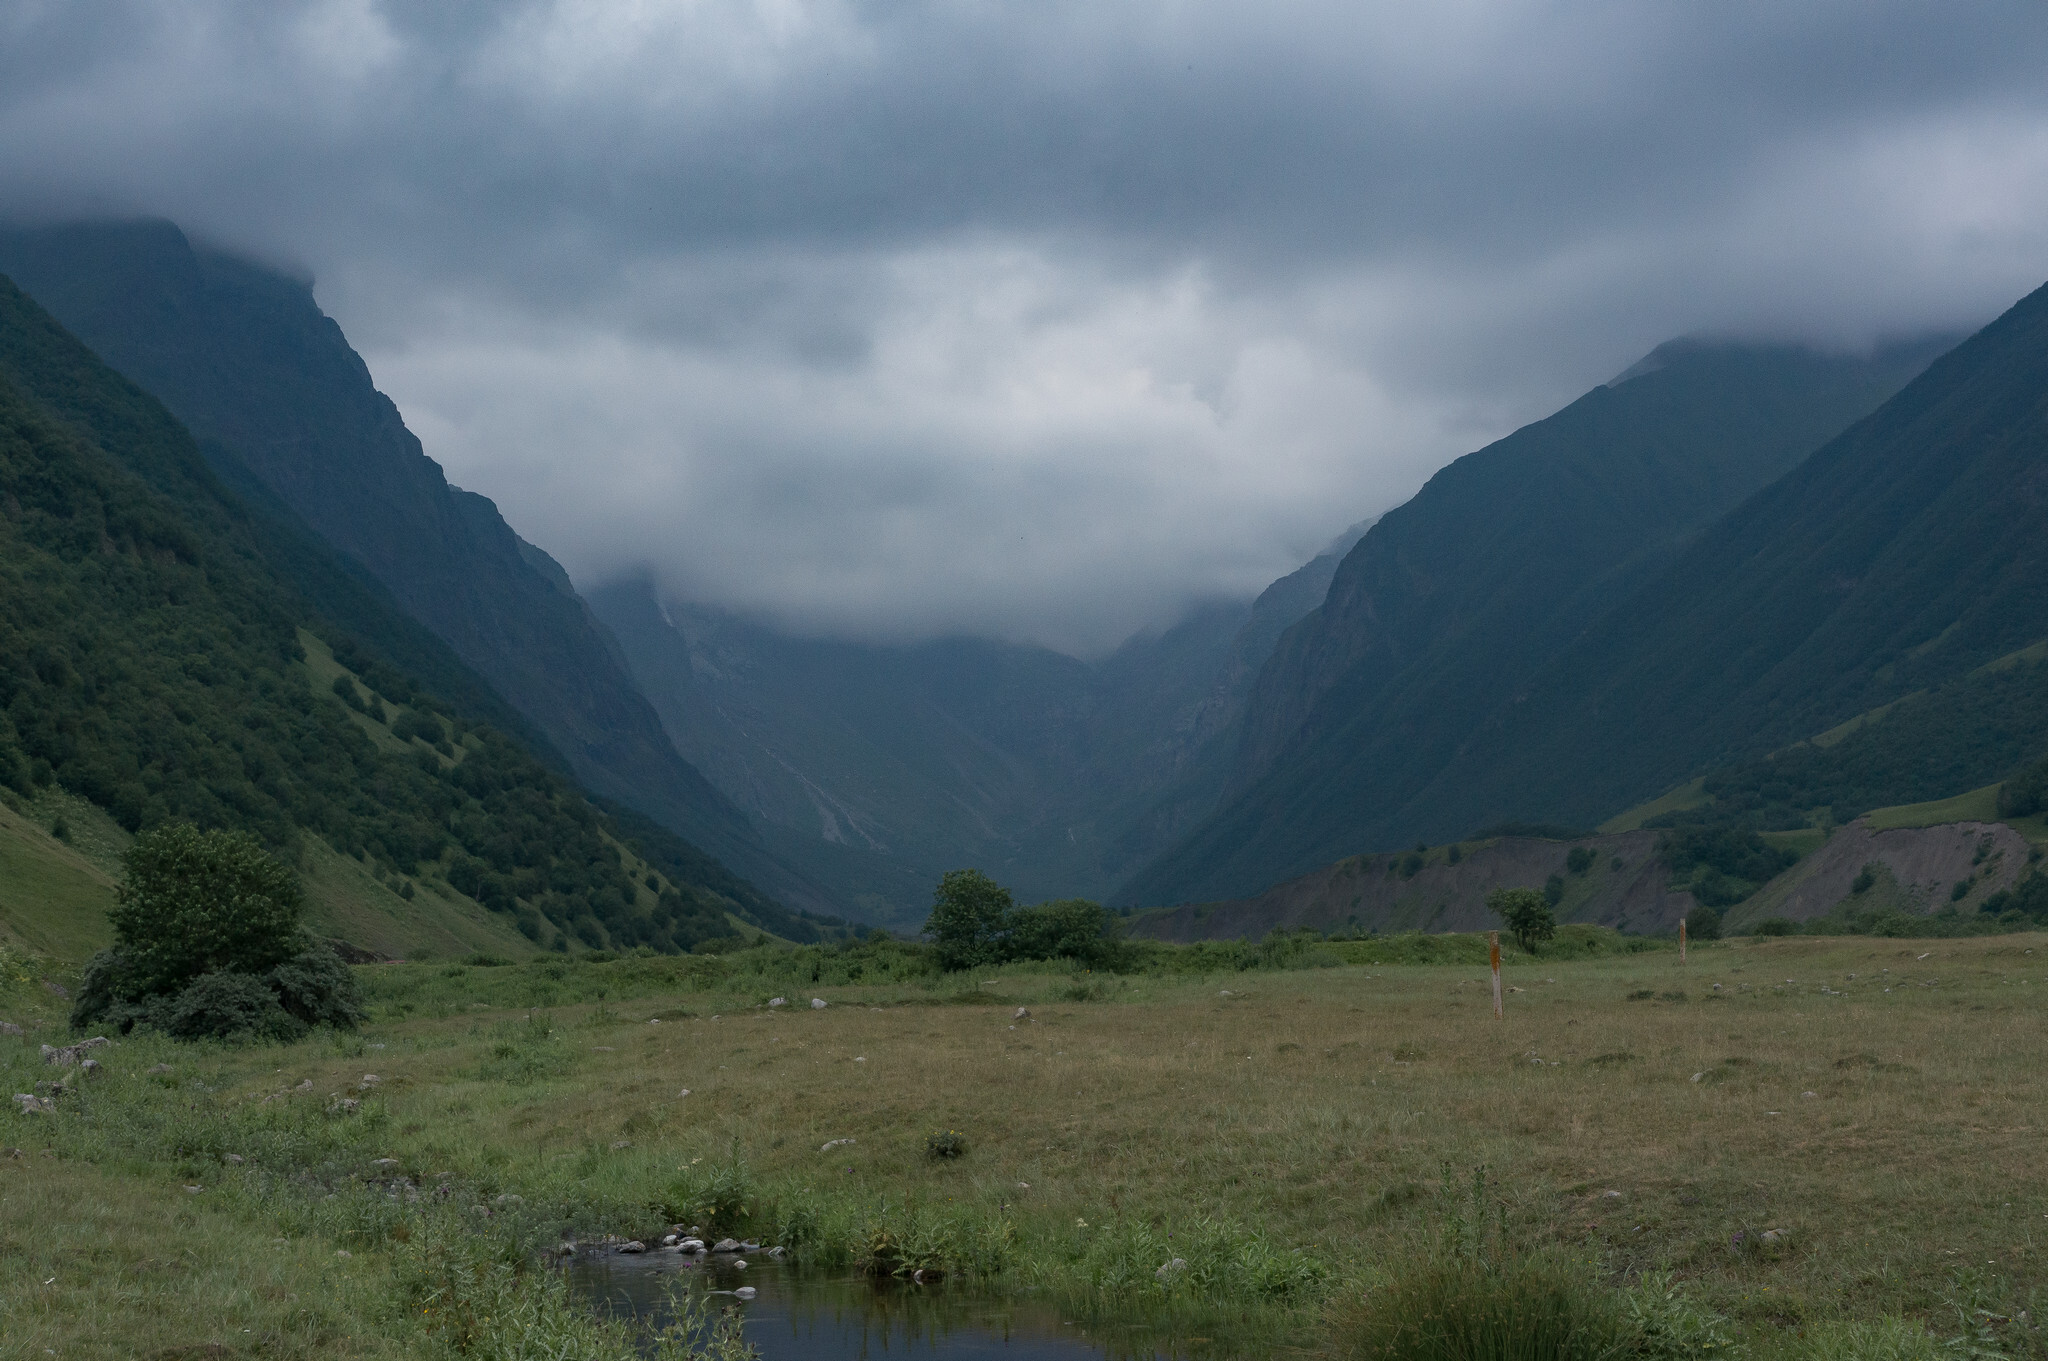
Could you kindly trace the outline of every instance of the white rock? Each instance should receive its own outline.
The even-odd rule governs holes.
[[[821,1146],[821,1152],[829,1152],[838,1147],[852,1145],[857,1141],[853,1137],[830,1140]]]
[[[1031,1014],[1027,1008],[1020,1006],[1014,1014],[1014,1018],[1019,1020],[1029,1018]]]
[[[779,1008],[788,1005],[787,998],[778,996],[770,999],[767,1005],[772,1008]]]
[[[823,999],[814,997],[810,1003],[811,1009],[823,1009],[827,1007],[827,1002]]]
[[[1186,1270],[1187,1264],[1185,1259],[1177,1257],[1155,1270],[1155,1278],[1163,1283],[1169,1282],[1175,1279]]]
[[[756,1288],[748,1286],[742,1286],[732,1292],[737,1298],[743,1301],[749,1301],[755,1298],[757,1294]]]

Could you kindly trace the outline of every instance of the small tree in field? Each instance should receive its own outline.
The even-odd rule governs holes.
[[[203,832],[187,824],[166,826],[139,837],[123,859],[127,874],[109,918],[134,985],[149,993],[168,991],[210,972],[264,973],[297,953],[303,894],[295,875],[245,832],[219,830]]]
[[[1498,916],[1524,951],[1534,953],[1538,945],[1555,937],[1556,921],[1552,906],[1542,891],[1529,888],[1495,889],[1486,899],[1486,906]]]
[[[933,908],[924,930],[934,941],[942,968],[952,971],[998,962],[1003,957],[1004,939],[1014,907],[1011,893],[978,870],[968,869],[946,872],[936,890]]]
[[[76,1027],[105,1022],[124,1032],[139,1025],[194,1039],[250,1033],[278,1039],[292,1039],[314,1024],[350,1028],[364,1019],[355,979],[330,948],[309,936],[301,926],[303,895],[296,876],[246,833],[171,825],[143,834],[123,857],[127,874],[110,917],[116,933],[116,946],[95,956],[85,968],[72,1019]]]

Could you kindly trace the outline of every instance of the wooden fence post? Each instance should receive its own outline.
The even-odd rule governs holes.
[[[1687,958],[1687,922],[1682,918],[1680,923],[1679,936],[1681,965],[1685,965]]]
[[[1489,949],[1492,983],[1493,1008],[1497,1019],[1503,1018],[1502,991],[1500,968],[1500,954],[1499,931],[1489,931]]]

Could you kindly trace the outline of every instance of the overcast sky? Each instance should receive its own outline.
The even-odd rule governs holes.
[[[2037,3],[1613,3],[1017,0],[977,3],[686,0],[599,4],[0,0],[0,216],[161,213],[199,237],[302,267],[434,457],[587,583],[645,563],[676,593],[810,628],[879,637],[966,630],[1097,650],[1206,596],[1255,592],[1351,522],[1399,502],[1446,460],[1548,412],[1678,333],[1800,337],[1846,347],[1927,327],[1973,327],[2048,277],[2048,6]]]

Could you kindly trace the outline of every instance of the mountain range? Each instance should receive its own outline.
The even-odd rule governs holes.
[[[0,230],[0,272],[13,280],[4,343],[17,487],[69,485],[18,546],[0,778],[33,799],[79,796],[121,828],[174,816],[249,823],[276,843],[328,849],[379,886],[416,885],[510,942],[683,948],[723,931],[832,934],[835,914],[915,931],[943,872],[978,866],[1029,901],[1086,895],[1130,908],[1236,901],[1230,920],[1352,912],[1360,857],[1416,845],[1479,849],[1373,889],[1404,912],[1469,917],[1471,904],[1423,898],[1554,858],[1526,833],[1614,824],[1586,854],[1629,864],[1629,886],[1587,883],[1587,902],[1649,925],[1686,907],[1627,828],[1716,825],[1742,837],[1819,835],[1870,808],[1993,784],[2040,755],[2048,730],[2037,643],[2048,639],[2048,555],[2040,532],[2048,394],[2048,296],[2034,294],[1972,338],[1923,337],[1856,355],[1742,341],[1676,340],[1557,412],[1447,466],[1408,502],[1356,528],[1254,600],[1213,600],[1097,659],[971,635],[897,644],[802,636],[663,590],[653,572],[579,584],[481,497],[449,484],[300,277],[192,243],[170,223],[127,222]],[[212,601],[187,671],[134,689],[83,664],[102,628],[116,656],[164,621],[96,606],[65,634],[54,602],[89,590],[90,567],[53,528],[65,499],[92,504],[142,593]],[[562,827],[559,855],[529,865],[493,828],[515,814],[461,772],[517,769]],[[219,714],[269,714],[239,746],[231,799],[191,776],[236,743]],[[187,736],[151,745],[145,711]]]
[[[588,594],[681,753],[761,826],[771,846],[810,877],[840,889],[861,918],[914,929],[925,917],[933,884],[947,870],[973,865],[999,877],[1027,900],[1108,894],[1126,869],[1216,796],[1227,752],[1223,745],[1276,638],[1320,600],[1340,557],[1366,528],[1362,524],[1252,601],[1210,601],[1164,632],[1141,634],[1092,664],[1040,647],[961,637],[901,645],[798,638],[722,611],[665,599],[644,577],[609,583]]]

